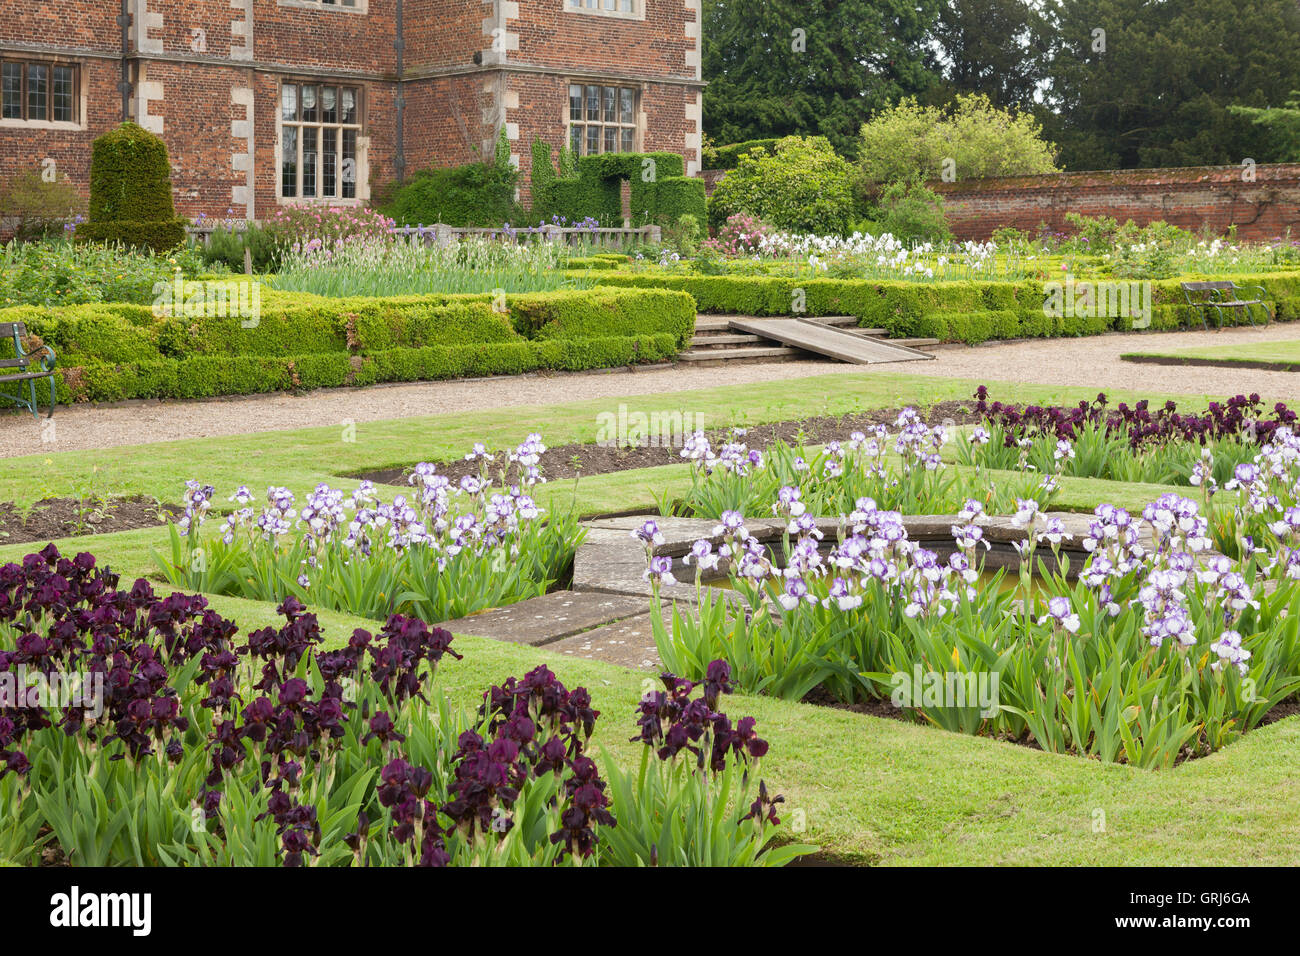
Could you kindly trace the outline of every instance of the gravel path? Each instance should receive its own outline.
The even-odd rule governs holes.
[[[1241,393],[1257,392],[1266,399],[1292,402],[1300,398],[1300,373],[1256,369],[1140,364],[1120,360],[1123,353],[1300,340],[1300,327],[1285,324],[1259,328],[1227,329],[1219,332],[1125,333],[1070,339],[1031,340],[1017,343],[973,347],[946,346],[936,351],[938,360],[887,367],[922,375],[1055,385],[1096,387],[1100,390],[1121,388],[1159,393],[1191,393],[1225,397]]]
[[[1139,365],[1120,361],[1123,352],[1297,339],[1300,330],[1275,325],[1268,328],[1185,333],[1133,334],[938,349],[936,360],[864,367],[820,361],[704,368],[685,367],[592,374],[535,376],[321,391],[299,395],[275,395],[206,402],[138,402],[110,407],[77,406],[57,409],[52,434],[26,414],[0,415],[0,457],[156,442],[418,416],[462,413],[495,408],[545,405],[571,401],[784,380],[825,374],[857,374],[873,371],[1000,381],[1224,395],[1255,391],[1270,399],[1300,399],[1300,374],[1257,370]]]

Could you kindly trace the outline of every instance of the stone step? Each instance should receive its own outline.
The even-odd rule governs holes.
[[[856,316],[847,315],[835,316],[758,316],[735,314],[709,314],[697,313],[695,328],[697,333],[709,331],[724,331],[728,329],[732,320],[740,319],[771,318],[804,319],[838,327],[856,327],[859,320]],[[878,332],[883,335],[885,330],[863,330]]]
[[[729,328],[730,323],[729,318],[722,316],[698,314],[696,320],[695,327],[696,333],[713,331],[724,332]]]
[[[749,347],[714,349],[691,349],[679,355],[679,361],[697,364],[716,364],[806,360],[818,357],[799,349],[780,346],[755,346]]]
[[[696,335],[692,343],[693,347],[716,349],[746,345],[775,345],[775,343],[756,335],[746,333],[724,334],[711,333],[703,336]]]
[[[633,595],[590,592],[557,591],[509,605],[439,624],[454,634],[487,638],[537,646],[543,646],[619,620],[647,614],[646,598]]]
[[[941,340],[930,338],[908,338],[892,339],[883,340],[891,344],[914,349],[923,349],[927,347],[939,345]]]

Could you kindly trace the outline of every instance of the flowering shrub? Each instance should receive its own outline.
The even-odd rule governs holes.
[[[330,246],[341,240],[345,241],[386,239],[394,225],[393,220],[370,208],[355,206],[322,206],[290,204],[278,207],[267,224],[282,246],[303,245],[315,240]]]
[[[757,218],[742,212],[729,216],[714,238],[705,240],[701,245],[703,253],[735,258],[753,255],[759,252],[764,241],[771,233],[770,227]]]
[[[1031,500],[1020,500],[1012,523],[1026,529],[1017,587],[1004,590],[1001,572],[984,579],[984,507],[968,501],[952,528],[954,548],[947,560],[909,540],[900,515],[865,498],[840,518],[841,534],[827,550],[802,505],[800,487],[783,488],[772,510],[789,521],[780,551],[774,555],[750,533],[739,513],[727,513],[713,533],[724,542],[716,552],[708,539],[696,543],[688,559],[701,590],[698,615],[673,614],[670,629],[651,616],[661,657],[671,669],[698,676],[709,659],[727,659],[743,687],[797,699],[821,684],[842,700],[892,696],[896,705],[946,729],[1033,741],[1043,748],[1156,767],[1218,749],[1255,725],[1273,706],[1300,688],[1300,550],[1290,547],[1300,523],[1300,506],[1282,513],[1269,509],[1266,467],[1249,466],[1232,482],[1240,500],[1228,527],[1243,534],[1242,515],[1268,515],[1285,543],[1270,551],[1246,534],[1239,562],[1211,551],[1211,522],[1193,500],[1167,494],[1135,516],[1109,505],[1100,506],[1081,545],[1090,555],[1072,581],[1060,547],[1070,535]],[[966,688],[966,697],[931,699],[912,689],[929,681]],[[734,599],[701,588],[703,574],[723,568]],[[1271,464],[1300,461],[1300,444],[1291,437],[1286,448],[1265,451]],[[648,574],[661,588],[672,584],[671,570],[659,563]],[[973,704],[976,680],[992,681],[992,699]],[[1036,583],[1029,578],[1037,553],[1049,551]]]
[[[583,535],[572,513],[547,519],[526,490],[544,479],[536,463],[546,447],[535,434],[510,453],[496,477],[506,492],[495,492],[491,470],[496,458],[478,445],[466,458],[479,463],[479,475],[463,477],[457,485],[426,462],[416,466],[409,480],[414,492],[381,502],[373,484],[364,481],[350,495],[321,483],[301,502],[285,487],[268,487],[265,506],[257,510],[252,493],[242,485],[229,499],[237,508],[223,519],[218,537],[202,534],[216,491],[193,480],[187,483],[184,512],[171,527],[171,557],[160,564],[173,586],[263,600],[288,598],[378,619],[405,612],[430,621],[446,620],[542,594],[565,572]]]
[[[198,595],[157,596],[143,578],[127,591],[87,553],[68,560],[52,546],[0,569],[0,676],[6,680],[0,706],[0,854],[13,861],[34,861],[43,850],[55,850],[77,865],[539,865],[634,861],[678,862],[655,832],[638,829],[651,818],[670,831],[674,813],[698,819],[697,799],[724,818],[728,760],[751,763],[766,749],[747,718],[733,727],[716,709],[716,693],[726,689],[724,665],[713,666],[707,709],[687,705],[666,737],[712,740],[711,772],[678,803],[644,805],[645,820],[629,813],[626,840],[613,848],[606,835],[619,831],[618,801],[585,751],[598,715],[585,689],[567,690],[545,666],[489,690],[477,716],[452,711],[432,683],[443,659],[458,656],[447,632],[405,616],[391,616],[377,635],[360,629],[338,650],[322,651],[319,622],[293,597],[279,607],[285,623],[239,637],[237,626],[214,613]],[[742,866],[787,858],[798,850],[765,848],[776,823],[764,788],[749,814],[719,831],[730,861]]]

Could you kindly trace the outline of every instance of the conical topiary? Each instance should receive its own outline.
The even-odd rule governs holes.
[[[166,145],[160,138],[134,123],[127,122],[95,139],[92,145],[90,184],[89,221],[77,228],[78,241],[119,242],[130,247],[147,247],[157,252],[163,252],[185,242],[185,220],[176,216],[171,193],[170,164]]]

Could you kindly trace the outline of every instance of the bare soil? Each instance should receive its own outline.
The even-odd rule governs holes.
[[[75,537],[158,526],[164,522],[167,516],[180,512],[175,506],[161,505],[154,499],[142,496],[87,500],[71,498],[44,499],[25,512],[10,502],[0,502],[0,544],[45,542],[60,538]]]

